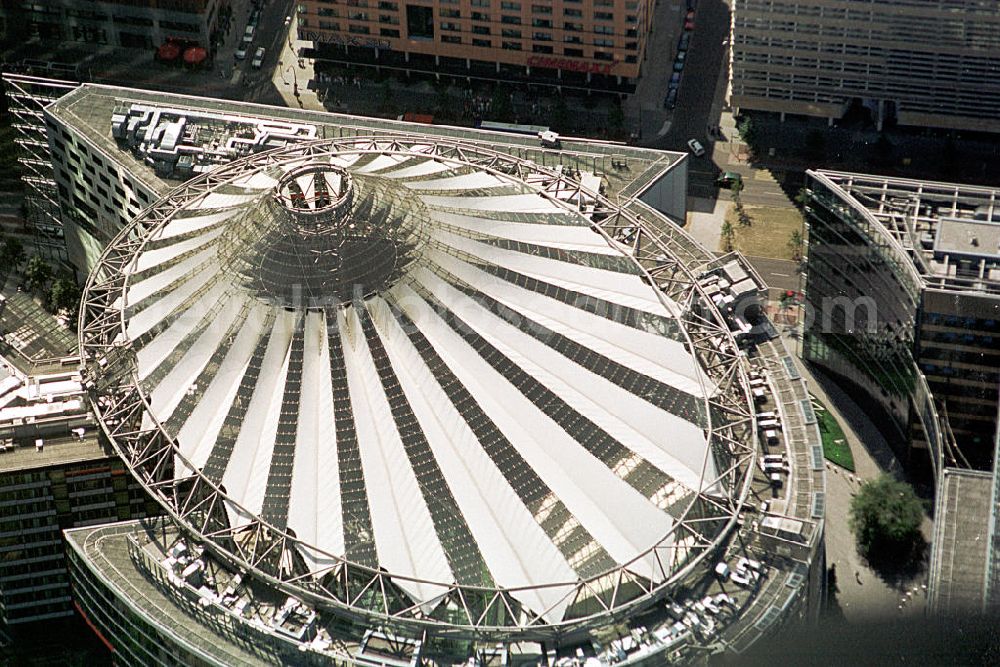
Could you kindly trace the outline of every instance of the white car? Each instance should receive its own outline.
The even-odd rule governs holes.
[[[700,157],[705,155],[705,150],[701,143],[697,139],[691,138],[687,143],[690,150],[696,157]]]
[[[235,59],[240,60],[244,60],[247,55],[247,51],[248,43],[242,43],[239,47],[234,54]]]
[[[263,61],[265,53],[265,47],[258,47],[256,51],[253,59],[251,64],[253,68],[257,69],[261,68]]]

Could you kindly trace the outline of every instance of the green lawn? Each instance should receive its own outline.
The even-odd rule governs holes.
[[[752,225],[748,227],[739,226],[739,218],[734,205],[730,208],[726,216],[734,231],[734,248],[746,255],[782,259],[792,259],[793,251],[788,245],[792,232],[803,229],[803,219],[801,213],[793,207],[777,207],[745,205],[745,210],[752,220]]]
[[[823,445],[824,457],[835,464],[851,472],[855,470],[854,460],[844,433],[838,422],[818,399],[811,397],[812,405],[817,418]]]

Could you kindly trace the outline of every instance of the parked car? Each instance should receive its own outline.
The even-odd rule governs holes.
[[[251,65],[253,68],[258,69],[262,67],[263,61],[265,54],[265,47],[258,47],[256,51],[253,59]]]
[[[682,72],[684,68],[684,60],[676,60],[673,64],[673,70],[676,72]]]
[[[684,31],[679,38],[678,47],[678,51],[687,51],[689,47],[690,41],[690,33]]]
[[[247,55],[248,46],[249,46],[247,42],[242,42],[235,52],[234,55],[235,59],[240,60],[244,60]]]
[[[678,87],[681,79],[681,72],[674,72],[671,76],[670,85],[674,87]]]
[[[728,171],[721,174],[716,180],[717,184],[723,187],[732,187],[737,182],[742,182],[742,176],[737,172]]]
[[[664,108],[668,109],[672,109],[676,106],[677,96],[677,87],[673,88],[670,88],[664,100]]]
[[[692,138],[686,143],[690,150],[695,156],[700,157],[705,155],[705,150],[702,144],[696,139]]]
[[[693,20],[686,20],[684,26],[684,30],[687,31],[693,31],[695,28],[695,24]]]

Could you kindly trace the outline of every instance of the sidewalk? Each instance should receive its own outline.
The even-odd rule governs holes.
[[[733,204],[731,200],[720,197],[714,200],[701,199],[690,197],[689,200],[699,200],[689,204],[685,231],[711,252],[720,252],[721,227],[726,215]]]
[[[821,401],[842,426],[852,453],[856,470],[854,475],[827,461],[826,490],[826,525],[825,532],[827,567],[836,566],[836,591],[830,590],[831,599],[835,599],[847,622],[861,622],[878,619],[894,619],[902,617],[923,617],[926,606],[926,590],[920,586],[926,583],[926,570],[898,587],[889,585],[870,569],[857,553],[855,539],[848,526],[848,513],[851,499],[863,481],[871,480],[883,472],[900,473],[902,466],[878,430],[853,398],[829,380],[816,375],[800,360],[797,351],[792,356],[809,387],[809,391]],[[929,543],[933,527],[931,519],[925,517],[921,530]],[[786,336],[784,341],[790,350],[797,350],[799,342]]]

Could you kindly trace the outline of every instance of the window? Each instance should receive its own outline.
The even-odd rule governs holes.
[[[395,38],[400,38],[400,31],[397,29],[380,28],[380,36]]]
[[[471,17],[473,20],[484,21],[490,21],[490,17],[489,14],[473,11]]]
[[[605,52],[595,52],[593,57],[596,60],[613,61],[613,54]]]
[[[610,21],[614,19],[613,13],[607,12],[602,12],[594,12],[594,19],[599,20]]]
[[[475,37],[472,41],[473,46],[490,48],[492,45],[490,40],[484,39],[476,39]]]
[[[475,7],[486,7],[486,8],[490,7],[490,0],[471,0],[471,5]]]
[[[379,22],[382,23],[392,25],[399,25],[399,20],[397,16],[391,15],[386,15],[384,14],[379,16]]]
[[[410,38],[418,38],[433,39],[434,33],[433,8],[413,5],[406,5],[407,21],[407,33]]]
[[[382,0],[378,4],[378,8],[382,10],[398,11],[398,4],[395,2],[391,2]]]
[[[534,53],[553,54],[553,47],[546,45],[541,45],[535,44],[537,45],[533,45],[532,49]]]
[[[536,14],[552,14],[552,7],[549,5],[532,5],[532,12]]]
[[[460,36],[454,35],[441,35],[441,43],[450,43],[461,44],[462,40]]]
[[[552,21],[547,19],[532,19],[532,27],[551,28],[552,26]]]
[[[517,2],[509,2],[505,1],[501,3],[501,8],[506,10],[521,11],[521,4]]]
[[[522,35],[520,29],[510,29],[504,28],[501,32],[502,36],[505,37],[517,38],[521,38]]]
[[[519,42],[503,41],[502,44],[502,49],[507,50],[513,50],[518,51],[522,50],[522,46]]]
[[[457,23],[451,22],[442,22],[440,25],[442,31],[461,31],[461,25]]]
[[[583,24],[578,23],[564,22],[564,30],[575,32],[583,32]]]
[[[485,35],[490,35],[490,28],[487,26],[480,26],[476,25],[472,27],[472,31],[474,34]]]
[[[352,20],[365,21],[369,21],[369,15],[365,12],[353,12],[348,16]]]
[[[505,16],[501,16],[501,23],[512,25],[521,25],[521,18],[517,16],[509,16],[503,15]]]
[[[537,41],[551,41],[552,37],[550,33],[534,32],[532,38]]]
[[[578,48],[565,48],[563,53],[567,56],[574,57],[583,57],[583,50]]]
[[[367,26],[349,25],[349,32],[355,34],[370,34],[370,30]]]
[[[459,9],[453,9],[442,8],[439,10],[439,14],[441,17],[452,18],[461,18],[461,13]]]
[[[564,11],[564,15],[570,17],[582,17],[582,10],[567,8]]]

